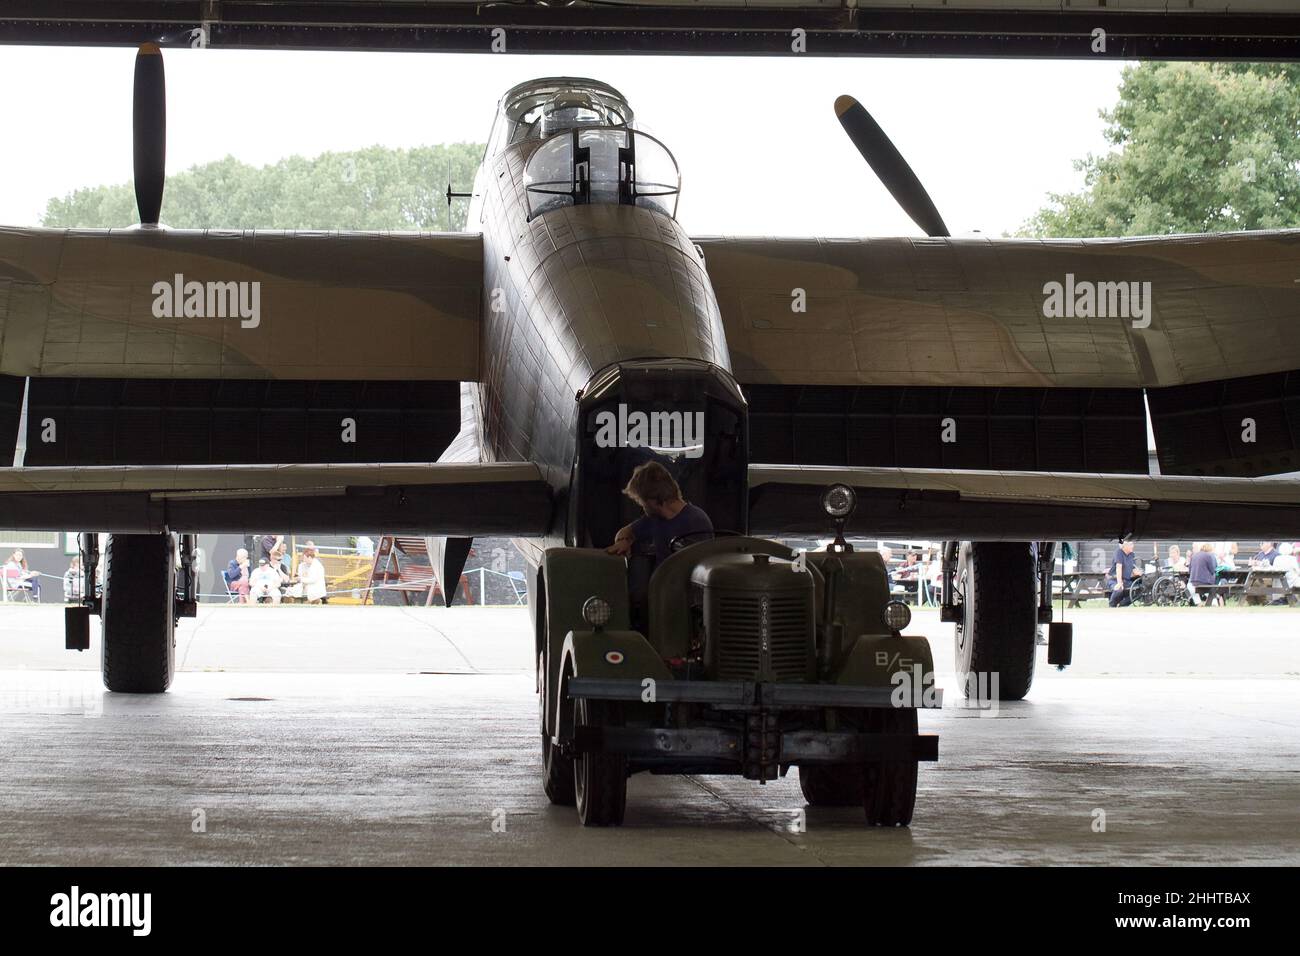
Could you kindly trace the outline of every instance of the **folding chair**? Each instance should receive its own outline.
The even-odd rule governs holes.
[[[239,591],[233,590],[228,575],[228,570],[222,570],[221,575],[226,591],[228,598],[228,604],[238,604],[240,596]]]
[[[526,603],[527,591],[526,577],[522,571],[514,570],[508,572],[508,577],[513,587],[516,600],[516,605],[521,605]]]
[[[3,593],[0,597],[6,602],[12,601],[16,602],[20,600],[27,603],[32,603],[34,599],[31,583],[21,579],[21,571],[14,569],[4,569],[0,574],[0,589]]]

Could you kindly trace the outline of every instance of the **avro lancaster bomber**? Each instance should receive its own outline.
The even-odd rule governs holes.
[[[193,610],[193,534],[287,525],[315,534],[365,528],[440,536],[439,574],[455,580],[475,534],[517,537],[534,567],[532,611],[545,601],[547,549],[603,548],[637,512],[619,492],[637,463],[660,460],[721,535],[785,537],[824,532],[823,490],[843,484],[857,500],[846,530],[947,539],[943,618],[957,625],[960,659],[1003,671],[1005,697],[1028,691],[1036,629],[1050,613],[1052,546],[1039,543],[1077,537],[1300,535],[1300,484],[1279,474],[1300,470],[1300,231],[1093,240],[955,239],[903,158],[860,103],[841,96],[833,111],[864,158],[927,238],[724,238],[691,236],[675,219],[681,177],[670,147],[642,130],[626,98],[595,79],[545,78],[514,87],[501,99],[460,234],[182,230],[162,226],[166,104],[161,51],[150,44],[137,53],[134,111],[135,186],[140,224],[113,230],[0,228],[0,443],[26,452],[0,475],[0,525],[110,532],[103,556],[92,533],[81,537],[89,577],[102,565],[104,589],[69,617],[70,641],[79,642],[89,611],[103,612],[105,677],[111,689],[163,692],[171,681],[174,619]],[[608,426],[639,420],[664,425],[648,440]],[[1155,432],[1160,474],[1148,468],[1147,419]]]

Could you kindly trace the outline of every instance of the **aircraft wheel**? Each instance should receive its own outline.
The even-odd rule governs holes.
[[[543,789],[552,805],[573,806],[575,801],[573,760],[563,756],[558,747],[552,744],[546,725],[546,703],[549,692],[546,677],[546,661],[544,651],[538,659],[539,674],[538,678],[543,775]]]
[[[814,807],[841,807],[862,805],[864,798],[864,780],[861,765],[837,765],[812,765],[799,767],[799,781],[801,790],[808,805]]]
[[[1037,630],[1037,581],[1034,546],[1024,542],[967,542],[961,546],[955,586],[964,610],[964,619],[955,628],[955,659],[959,673],[965,676],[965,696],[982,699],[992,694],[991,674],[998,675],[997,697],[1001,700],[1020,700],[1028,693],[1033,679]]]
[[[621,825],[625,816],[627,779],[627,761],[625,756],[591,752],[578,754],[573,760],[575,801],[580,821],[586,827]],[[609,702],[581,699],[576,702],[575,727],[619,726],[620,722],[616,705]]]
[[[918,760],[913,759],[876,761],[865,763],[863,771],[863,804],[866,822],[870,826],[909,826],[913,815],[917,786]],[[916,710],[908,708],[873,710],[867,717],[868,732],[916,735],[918,727]]]
[[[175,662],[175,546],[171,534],[113,534],[108,537],[103,556],[104,578],[102,601],[102,679],[109,691],[130,693],[161,693],[167,690],[173,678]]]

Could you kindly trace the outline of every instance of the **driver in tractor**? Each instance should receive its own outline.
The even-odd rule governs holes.
[[[608,553],[620,556],[629,556],[635,544],[653,550],[656,563],[661,563],[670,555],[674,541],[685,538],[689,544],[713,537],[713,524],[704,510],[684,500],[677,482],[662,464],[652,461],[637,466],[622,492],[644,510],[645,515],[617,531],[613,544],[606,549]]]

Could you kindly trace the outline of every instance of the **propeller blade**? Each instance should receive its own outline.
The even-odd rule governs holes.
[[[135,63],[133,101],[133,159],[135,196],[141,225],[155,225],[159,222],[165,177],[166,128],[166,102],[163,60],[159,46],[147,42],[139,48]]]
[[[852,96],[844,95],[836,99],[835,111],[843,128],[855,146],[903,210],[929,237],[948,237],[950,233],[918,178],[874,118]]]

